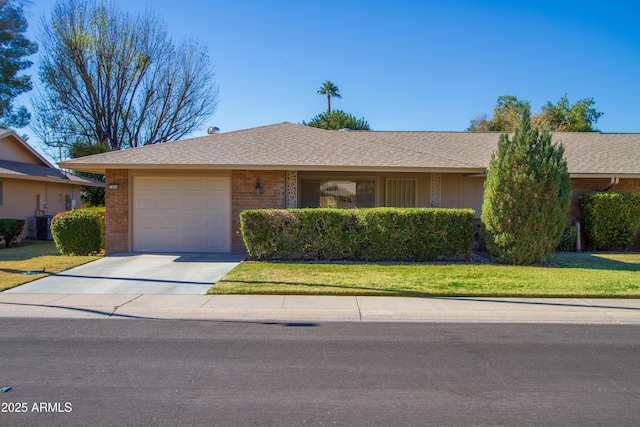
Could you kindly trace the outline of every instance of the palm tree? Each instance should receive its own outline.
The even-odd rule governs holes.
[[[317,93],[323,95],[327,95],[328,105],[328,113],[332,112],[331,111],[331,96],[341,100],[341,95],[339,94],[339,90],[337,86],[335,86],[332,82],[327,80],[323,84]]]

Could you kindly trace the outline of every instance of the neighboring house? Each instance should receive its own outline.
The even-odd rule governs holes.
[[[62,162],[64,168],[106,174],[106,252],[226,252],[241,253],[245,251],[239,231],[239,214],[242,210],[260,208],[411,206],[473,208],[480,217],[483,198],[483,184],[492,154],[497,147],[500,133],[433,132],[329,131],[290,123],[273,125],[101,154]],[[640,192],[640,134],[555,133],[552,140],[565,144],[574,193],[569,222],[582,218],[579,197],[587,191],[614,189]]]
[[[76,207],[80,208],[80,192],[81,186],[104,186],[104,184],[85,178],[79,177],[60,170],[49,162],[13,131],[7,130],[0,130],[0,218],[26,219],[25,236],[36,238],[36,217],[52,216],[60,212]]]

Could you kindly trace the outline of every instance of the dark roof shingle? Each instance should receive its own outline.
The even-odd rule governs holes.
[[[7,178],[51,181],[64,182],[68,184],[74,184],[86,186],[104,186],[103,183],[87,178],[79,176],[50,167],[38,165],[4,160],[0,160],[0,176]]]

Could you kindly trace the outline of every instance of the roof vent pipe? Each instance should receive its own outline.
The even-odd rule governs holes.
[[[220,129],[217,127],[210,127],[207,129],[207,133],[211,135],[214,134],[218,134],[220,133]]]

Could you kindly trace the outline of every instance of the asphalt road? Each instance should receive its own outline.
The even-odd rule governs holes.
[[[193,321],[2,319],[0,326],[0,387],[13,387],[9,393],[0,393],[0,425],[123,426],[206,425],[210,426],[299,425],[397,426],[402,425],[640,425],[640,326],[562,325],[361,323],[279,324]]]

